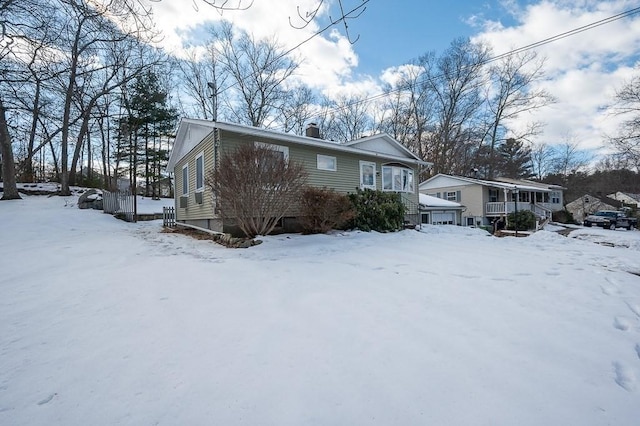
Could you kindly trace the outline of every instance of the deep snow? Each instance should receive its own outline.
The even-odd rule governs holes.
[[[0,204],[0,424],[5,425],[258,425],[365,425],[542,425],[638,425],[640,410],[640,231],[577,229],[568,238],[546,230],[525,238],[495,238],[475,229],[448,226],[386,234],[350,232],[311,236],[283,235],[263,238],[264,243],[249,249],[230,249],[181,235],[162,233],[159,221],[128,224],[97,211],[76,209],[73,198],[34,196]]]

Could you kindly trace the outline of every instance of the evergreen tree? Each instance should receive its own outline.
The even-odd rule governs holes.
[[[177,110],[169,105],[167,91],[162,87],[158,74],[150,69],[147,73],[138,77],[134,82],[130,96],[124,96],[123,102],[127,111],[126,117],[121,118],[118,149],[116,155],[120,159],[126,161],[130,164],[130,179],[135,180],[137,176],[142,176],[145,181],[145,196],[158,196],[154,183],[163,177],[162,171],[167,163],[169,150],[168,139],[176,123],[177,115]]]
[[[510,178],[529,178],[533,176],[531,157],[531,149],[522,142],[513,138],[509,138],[498,146],[498,161],[496,165],[497,175]]]

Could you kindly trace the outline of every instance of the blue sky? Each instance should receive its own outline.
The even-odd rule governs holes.
[[[398,71],[398,67],[412,59],[430,51],[443,52],[455,38],[465,37],[489,43],[497,55],[638,7],[637,0],[549,0],[423,1],[407,1],[369,0],[363,13],[357,19],[348,21],[351,39],[359,38],[355,44],[349,43],[341,26],[337,26],[302,45],[294,54],[304,61],[298,72],[301,80],[330,97],[343,94],[374,95],[381,93],[383,84]],[[513,125],[522,127],[533,120],[546,123],[544,134],[535,142],[551,144],[567,142],[578,143],[581,149],[601,150],[605,136],[614,132],[620,118],[612,115],[609,105],[616,90],[638,72],[638,47],[640,43],[640,13],[632,16],[538,48],[537,53],[546,59],[546,79],[539,84],[556,96],[558,103],[531,116],[521,117]],[[199,0],[192,0],[198,7],[198,11],[182,0],[162,0],[153,3],[160,28],[165,31],[163,46],[178,56],[184,54],[184,43],[202,43],[202,25],[226,19],[257,37],[275,37],[284,48],[289,48],[307,39],[331,17],[339,16],[338,0],[325,0],[318,18],[304,29],[293,29],[288,20],[296,17],[297,6],[302,12],[312,10],[321,0],[254,0],[249,10],[219,13]],[[343,0],[343,7],[348,10],[360,4],[362,0]]]
[[[372,0],[367,3],[366,9],[359,19],[349,23],[352,37],[360,36],[354,47],[360,58],[359,69],[364,72],[371,73],[404,63],[430,51],[442,52],[456,37],[470,37],[478,31],[467,21],[473,17],[485,14],[503,17],[504,9],[495,2],[459,1],[454,2],[438,1],[403,1],[401,6],[392,1]]]

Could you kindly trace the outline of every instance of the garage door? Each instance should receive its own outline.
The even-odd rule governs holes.
[[[455,224],[455,213],[451,212],[433,212],[432,215],[432,224],[436,225],[451,224],[451,225]]]

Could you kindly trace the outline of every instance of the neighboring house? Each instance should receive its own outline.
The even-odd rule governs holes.
[[[465,207],[458,203],[439,198],[421,193],[419,195],[420,212],[421,216],[421,223],[425,224],[442,225],[462,225],[462,212],[464,211]]]
[[[608,194],[607,197],[622,202],[626,205],[637,208],[640,208],[640,194],[627,193],[618,191],[618,192],[612,194]]]
[[[531,210],[542,221],[550,219],[553,211],[563,210],[563,187],[526,180],[519,180],[504,178],[488,180],[442,174],[439,174],[419,184],[419,191],[424,194],[463,204],[466,209],[462,216],[462,225],[469,226],[486,226],[516,210]]]
[[[418,193],[416,180],[422,166],[428,165],[396,140],[385,134],[371,136],[345,143],[337,143],[321,139],[318,128],[313,124],[308,127],[304,136],[290,134],[248,126],[194,119],[182,119],[177,130],[175,142],[168,163],[167,170],[175,175],[176,222],[227,233],[234,225],[233,220],[223,219],[218,210],[212,193],[205,185],[205,177],[218,163],[220,157],[231,153],[242,144],[266,144],[281,152],[284,158],[302,163],[308,174],[307,185],[332,189],[341,193],[353,193],[357,188],[387,191],[400,193],[408,211],[407,218],[418,224]],[[281,225],[286,230],[296,230],[296,212],[291,210]]]
[[[153,188],[149,191],[154,195],[164,198],[172,198],[174,195],[173,190],[173,186],[171,178],[165,177],[149,184]]]
[[[601,198],[588,194],[586,194],[581,197],[571,202],[566,205],[566,210],[572,214],[575,221],[581,224],[587,215],[592,214],[599,210],[618,210],[622,205],[622,203],[612,199],[606,198]]]

